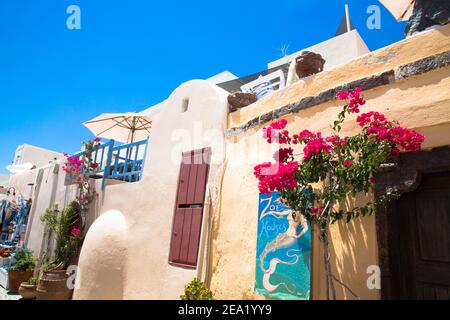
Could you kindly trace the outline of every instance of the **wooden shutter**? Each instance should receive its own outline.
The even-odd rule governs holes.
[[[211,148],[208,148],[184,153],[180,169],[177,197],[173,223],[171,244],[169,258],[169,263],[187,267],[196,267],[200,241],[202,220],[203,216],[203,208],[205,199],[206,187],[209,171],[211,152]]]

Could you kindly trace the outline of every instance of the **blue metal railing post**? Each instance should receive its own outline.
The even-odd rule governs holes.
[[[105,185],[105,180],[109,177],[110,173],[110,169],[112,157],[112,155],[114,147],[114,140],[110,140],[108,144],[109,144],[107,156],[107,158],[103,174],[102,185],[102,191],[104,191]]]
[[[140,170],[139,180],[143,178],[142,177],[145,165],[147,154],[149,142],[150,137],[149,136],[146,140],[145,149],[143,158]]]

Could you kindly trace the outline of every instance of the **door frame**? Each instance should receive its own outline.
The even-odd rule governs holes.
[[[377,199],[388,191],[394,191],[400,195],[406,193],[416,190],[419,186],[422,180],[422,176],[425,174],[450,171],[450,147],[442,147],[427,151],[423,151],[416,153],[403,153],[393,159],[382,167],[376,176],[375,197]],[[401,274],[397,264],[392,257],[399,257],[401,254],[396,252],[396,247],[390,244],[395,242],[394,238],[395,232],[390,232],[397,230],[397,224],[393,214],[395,212],[398,201],[392,201],[385,206],[378,209],[376,213],[376,229],[378,248],[378,259],[381,272],[381,299],[385,300],[398,299],[400,294],[398,290],[401,283]]]

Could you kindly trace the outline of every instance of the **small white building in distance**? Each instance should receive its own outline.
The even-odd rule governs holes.
[[[286,81],[286,85],[290,85],[299,80],[295,70],[295,59],[302,54],[302,52],[308,51],[320,54],[326,62],[324,66],[324,71],[330,70],[351,60],[370,52],[370,50],[358,32],[354,27],[350,19],[348,11],[348,7],[346,4],[346,11],[342,20],[334,37],[330,39],[314,45],[308,48],[303,49],[272,62],[268,63],[268,69],[274,69],[290,63],[288,74]]]
[[[343,64],[357,57],[370,52],[370,51],[366,44],[356,29],[349,31],[325,41],[299,51],[272,62],[268,63],[268,69],[275,68],[290,62],[297,57],[300,56],[303,51],[311,51],[320,54],[326,61],[324,68],[324,70],[328,70],[341,64]]]
[[[308,51],[320,54],[325,61],[324,71],[327,71],[370,52],[370,50],[352,23],[348,11],[348,6],[346,6],[345,13],[337,30],[334,37],[322,42],[288,55],[274,61],[268,63],[267,69],[253,74],[238,78],[227,70],[206,80],[214,84],[231,93],[245,90],[242,87],[251,83],[256,86],[258,85],[258,79],[268,76],[268,78],[260,80],[264,82],[270,81],[275,84],[269,75],[273,75],[281,70],[284,76],[283,83],[278,89],[291,85],[299,80],[295,68],[295,59],[304,52]],[[275,77],[276,81],[282,80],[278,77]]]
[[[227,82],[233,80],[238,79],[238,77],[230,72],[228,71],[224,71],[207,79],[205,80],[211,83],[216,84]]]
[[[7,166],[7,170],[12,173],[15,173],[34,168],[42,167],[47,165],[51,162],[58,160],[65,156],[61,153],[38,147],[26,144],[22,145],[18,146],[15,153],[13,162],[11,165]]]

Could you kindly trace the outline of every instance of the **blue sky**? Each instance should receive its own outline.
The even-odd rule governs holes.
[[[81,141],[92,136],[80,123],[106,112],[140,111],[165,99],[179,84],[194,78],[207,78],[224,70],[229,70],[240,77],[265,69],[268,62],[280,57],[280,48],[287,45],[291,53],[333,37],[343,15],[345,2],[349,3],[351,19],[372,51],[403,39],[404,23],[399,23],[382,7],[381,30],[370,30],[366,27],[367,7],[378,2],[365,0],[247,0],[193,0],[187,1],[149,0],[0,0],[0,108],[1,112],[0,139],[0,173],[6,173],[5,166],[10,164],[17,146],[26,143],[62,152],[79,151]],[[81,30],[70,30],[66,28],[67,7],[74,4],[81,8]]]

